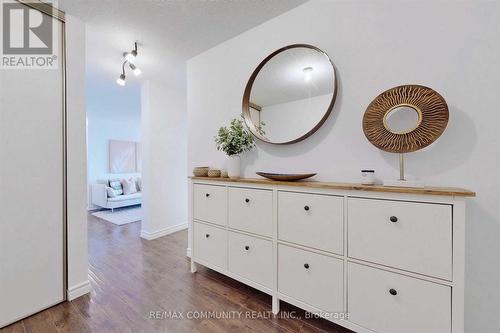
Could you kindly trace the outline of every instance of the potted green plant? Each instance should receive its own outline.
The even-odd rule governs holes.
[[[228,157],[228,162],[227,171],[230,178],[240,178],[240,167],[241,163],[240,154],[241,154],[254,148],[255,146],[254,138],[244,125],[242,120],[236,119],[231,120],[229,128],[224,126],[219,128],[217,136],[214,137],[217,149],[217,150],[225,152]]]

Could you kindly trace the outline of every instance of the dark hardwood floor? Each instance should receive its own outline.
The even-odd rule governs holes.
[[[70,302],[65,302],[2,329],[1,333],[14,332],[34,333],[57,332],[121,332],[299,332],[351,332],[323,319],[306,318],[304,311],[281,302],[281,314],[292,314],[294,318],[275,317],[271,315],[271,297],[245,285],[199,265],[197,274],[190,274],[190,262],[186,256],[187,231],[183,231],[151,241],[140,239],[140,222],[119,227],[89,215],[89,265],[91,285],[91,293]],[[235,314],[232,319],[206,318],[209,313],[218,316],[229,313]],[[187,318],[196,316],[205,314],[205,318]],[[151,312],[155,312],[157,319],[151,318]],[[238,320],[239,311],[242,316]]]

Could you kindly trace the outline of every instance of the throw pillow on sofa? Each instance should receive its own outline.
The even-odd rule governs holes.
[[[142,179],[141,177],[137,177],[135,180],[137,191],[138,192],[142,191]]]
[[[110,187],[106,187],[107,195],[108,198],[112,198],[116,197],[116,194],[114,190],[112,190],[114,189]]]
[[[135,181],[132,179],[123,179],[122,178],[121,183],[123,190],[123,194],[125,195],[132,194],[137,192]]]
[[[122,185],[120,181],[120,179],[111,179],[113,180],[109,180],[109,185],[114,191],[116,195],[121,195],[123,194],[123,190]]]

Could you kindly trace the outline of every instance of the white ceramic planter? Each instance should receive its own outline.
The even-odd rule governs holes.
[[[230,155],[232,156],[228,156],[228,161],[227,170],[229,178],[240,178],[240,172],[241,160],[239,155]]]

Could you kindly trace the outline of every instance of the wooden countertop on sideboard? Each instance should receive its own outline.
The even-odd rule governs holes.
[[[397,187],[378,185],[364,185],[357,183],[322,182],[316,181],[277,181],[265,179],[249,178],[223,178],[219,177],[215,178],[209,177],[198,177],[190,176],[191,180],[210,181],[236,183],[256,184],[263,185],[273,185],[299,187],[329,189],[378,192],[415,194],[432,195],[469,197],[475,197],[476,193],[466,189],[451,187],[425,187],[419,188],[401,187]]]

